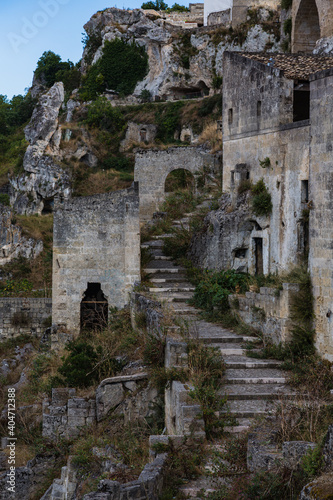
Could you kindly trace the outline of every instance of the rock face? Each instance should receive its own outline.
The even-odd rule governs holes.
[[[243,194],[238,197],[234,206],[230,194],[224,194],[220,200],[220,209],[211,212],[206,216],[204,227],[200,233],[196,233],[191,243],[189,252],[191,260],[197,265],[203,268],[214,269],[218,270],[226,268],[232,268],[242,272],[247,272],[247,261],[245,257],[245,251],[249,246],[250,235],[253,228],[252,217],[247,194]]]
[[[258,25],[253,26],[248,32],[242,45],[237,44],[228,34],[221,36],[220,44],[215,42],[214,31],[210,32],[205,29],[181,30],[167,24],[161,19],[137,9],[130,11],[111,8],[95,14],[84,27],[88,35],[93,34],[101,38],[101,46],[92,54],[88,54],[88,47],[84,49],[82,68],[83,72],[87,72],[89,58],[93,65],[102,55],[102,51],[105,41],[110,41],[119,38],[129,42],[134,39],[138,45],[144,46],[149,58],[149,71],[144,80],[138,83],[134,91],[134,95],[139,96],[142,90],[147,90],[154,96],[182,97],[179,93],[184,95],[194,91],[207,93],[212,92],[212,79],[216,76],[222,76],[222,59],[224,50],[241,51],[261,51],[270,46],[269,51],[278,51],[279,45],[273,34],[265,31]],[[184,64],[184,55],[187,59]]]
[[[332,55],[333,55],[333,37],[325,37],[327,38],[322,38],[317,41],[315,48],[313,52],[315,54],[323,56]]]
[[[55,195],[61,195],[66,198],[70,195],[70,183],[69,175],[56,163],[56,159],[59,154],[61,137],[61,129],[58,125],[58,115],[64,100],[64,88],[62,83],[58,82],[47,92],[40,97],[29,124],[25,129],[25,135],[30,144],[26,151],[23,162],[24,174],[11,180],[11,204],[17,213],[24,214],[42,213],[43,209],[50,212]]]
[[[42,252],[43,248],[43,244],[41,240],[35,240],[31,238],[23,237],[21,228],[13,223],[13,214],[12,210],[0,204],[0,265],[2,265],[17,257],[22,256],[29,259],[34,258]]]

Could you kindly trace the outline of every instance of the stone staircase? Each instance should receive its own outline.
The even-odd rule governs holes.
[[[241,432],[247,430],[255,417],[266,415],[274,409],[274,405],[280,400],[291,398],[295,394],[286,384],[285,373],[281,370],[279,361],[249,358],[246,354],[245,343],[256,342],[258,338],[247,336],[241,336],[230,330],[215,324],[204,321],[198,317],[198,311],[186,303],[193,295],[194,287],[188,282],[184,268],[175,264],[170,257],[164,256],[163,251],[164,239],[171,236],[166,234],[154,238],[141,246],[150,251],[152,257],[145,269],[146,273],[150,275],[150,291],[158,301],[170,303],[176,317],[184,317],[189,325],[191,335],[214,347],[220,349],[226,364],[225,382],[220,391],[221,397],[227,394],[229,414],[237,419],[237,425],[225,429],[230,432]],[[176,222],[174,226],[187,225],[191,214]]]

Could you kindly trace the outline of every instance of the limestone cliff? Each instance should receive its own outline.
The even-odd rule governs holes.
[[[70,182],[68,174],[56,164],[60,149],[61,131],[58,121],[59,112],[64,100],[64,90],[62,82],[58,82],[47,92],[41,95],[32,115],[30,123],[25,129],[25,136],[30,144],[26,151],[23,162],[24,173],[10,180],[11,188],[11,204],[17,213],[24,214],[41,213],[46,203],[52,202],[55,195],[60,194],[66,197],[70,194]]]
[[[258,22],[250,22],[237,31],[227,27],[222,27],[187,29],[178,28],[169,24],[162,19],[138,9],[127,11],[113,8],[95,13],[84,27],[89,37],[94,40],[94,46],[88,43],[84,51],[82,61],[82,71],[86,72],[90,63],[95,64],[102,55],[102,51],[105,41],[111,41],[118,37],[127,42],[134,40],[139,46],[144,46],[149,58],[149,71],[144,80],[138,83],[134,91],[134,95],[139,96],[142,90],[147,90],[154,96],[172,95],[176,89],[195,89],[202,90],[207,93],[213,88],[213,77],[222,75],[222,59],[224,50],[245,51],[259,51],[266,50],[277,51],[279,47],[278,39],[265,23],[268,15],[266,9],[259,9]]]

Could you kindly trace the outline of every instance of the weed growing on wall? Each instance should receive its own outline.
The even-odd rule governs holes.
[[[272,204],[271,195],[268,190],[262,178],[254,185],[253,185],[251,189],[253,197],[252,200],[252,208],[255,215],[262,216],[268,216],[271,214],[273,206]]]

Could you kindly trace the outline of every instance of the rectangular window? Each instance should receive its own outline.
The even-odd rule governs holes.
[[[233,108],[229,108],[231,109],[228,109],[228,124],[231,125],[232,125],[233,121]]]
[[[308,203],[309,199],[309,195],[308,180],[302,180],[301,183],[301,202],[304,203]]]
[[[257,102],[257,117],[261,117],[262,103],[260,100],[258,101]]]

